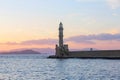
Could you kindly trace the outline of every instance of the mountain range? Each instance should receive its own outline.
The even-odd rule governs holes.
[[[30,50],[22,50],[20,51],[16,51],[4,52],[0,52],[0,54],[41,54],[41,53],[36,51]]]
[[[20,48],[22,49],[15,49],[10,51],[4,52],[0,52],[0,54],[54,54],[54,49],[48,48],[33,48],[29,49],[25,48]]]
[[[29,49],[25,48],[20,48],[22,49],[15,49],[10,51],[4,52],[0,52],[0,54],[54,54],[55,52],[55,50],[51,48],[33,48]],[[89,51],[91,49],[89,48],[83,48],[85,49],[81,49],[78,51]],[[73,51],[77,51],[79,50],[77,49],[70,49]],[[93,48],[93,50],[98,50],[94,48]]]

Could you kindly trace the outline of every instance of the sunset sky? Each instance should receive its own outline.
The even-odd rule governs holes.
[[[56,43],[57,45],[59,23],[62,22],[64,26],[64,35],[65,43],[69,44],[70,49],[81,49],[86,48],[107,49],[120,49],[120,0],[0,0],[0,51],[4,51],[22,48],[53,48],[53,50]]]

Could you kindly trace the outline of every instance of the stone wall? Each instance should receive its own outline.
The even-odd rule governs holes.
[[[118,58],[120,58],[120,50],[101,50],[97,51],[71,51],[69,52],[69,56],[67,57],[76,57],[77,58],[78,57],[85,58],[89,57],[87,58],[115,58],[113,57]]]

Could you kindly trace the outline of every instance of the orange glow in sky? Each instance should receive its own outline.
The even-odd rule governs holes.
[[[91,47],[99,49],[120,49],[119,42],[120,44],[120,4],[118,0],[110,1],[112,0],[46,0],[16,0],[1,0],[0,3],[0,51],[4,51],[22,48],[54,48],[55,44],[57,44],[58,40],[58,31],[59,23],[62,22],[64,27],[64,39],[68,39],[69,40],[64,42],[68,43],[70,48],[72,49],[76,49],[91,48]]]

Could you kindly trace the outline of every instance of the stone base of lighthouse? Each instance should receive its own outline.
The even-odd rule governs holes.
[[[60,57],[65,57],[69,56],[69,49],[67,44],[66,44],[61,47],[57,45],[56,46],[55,50],[56,50],[55,56]]]

